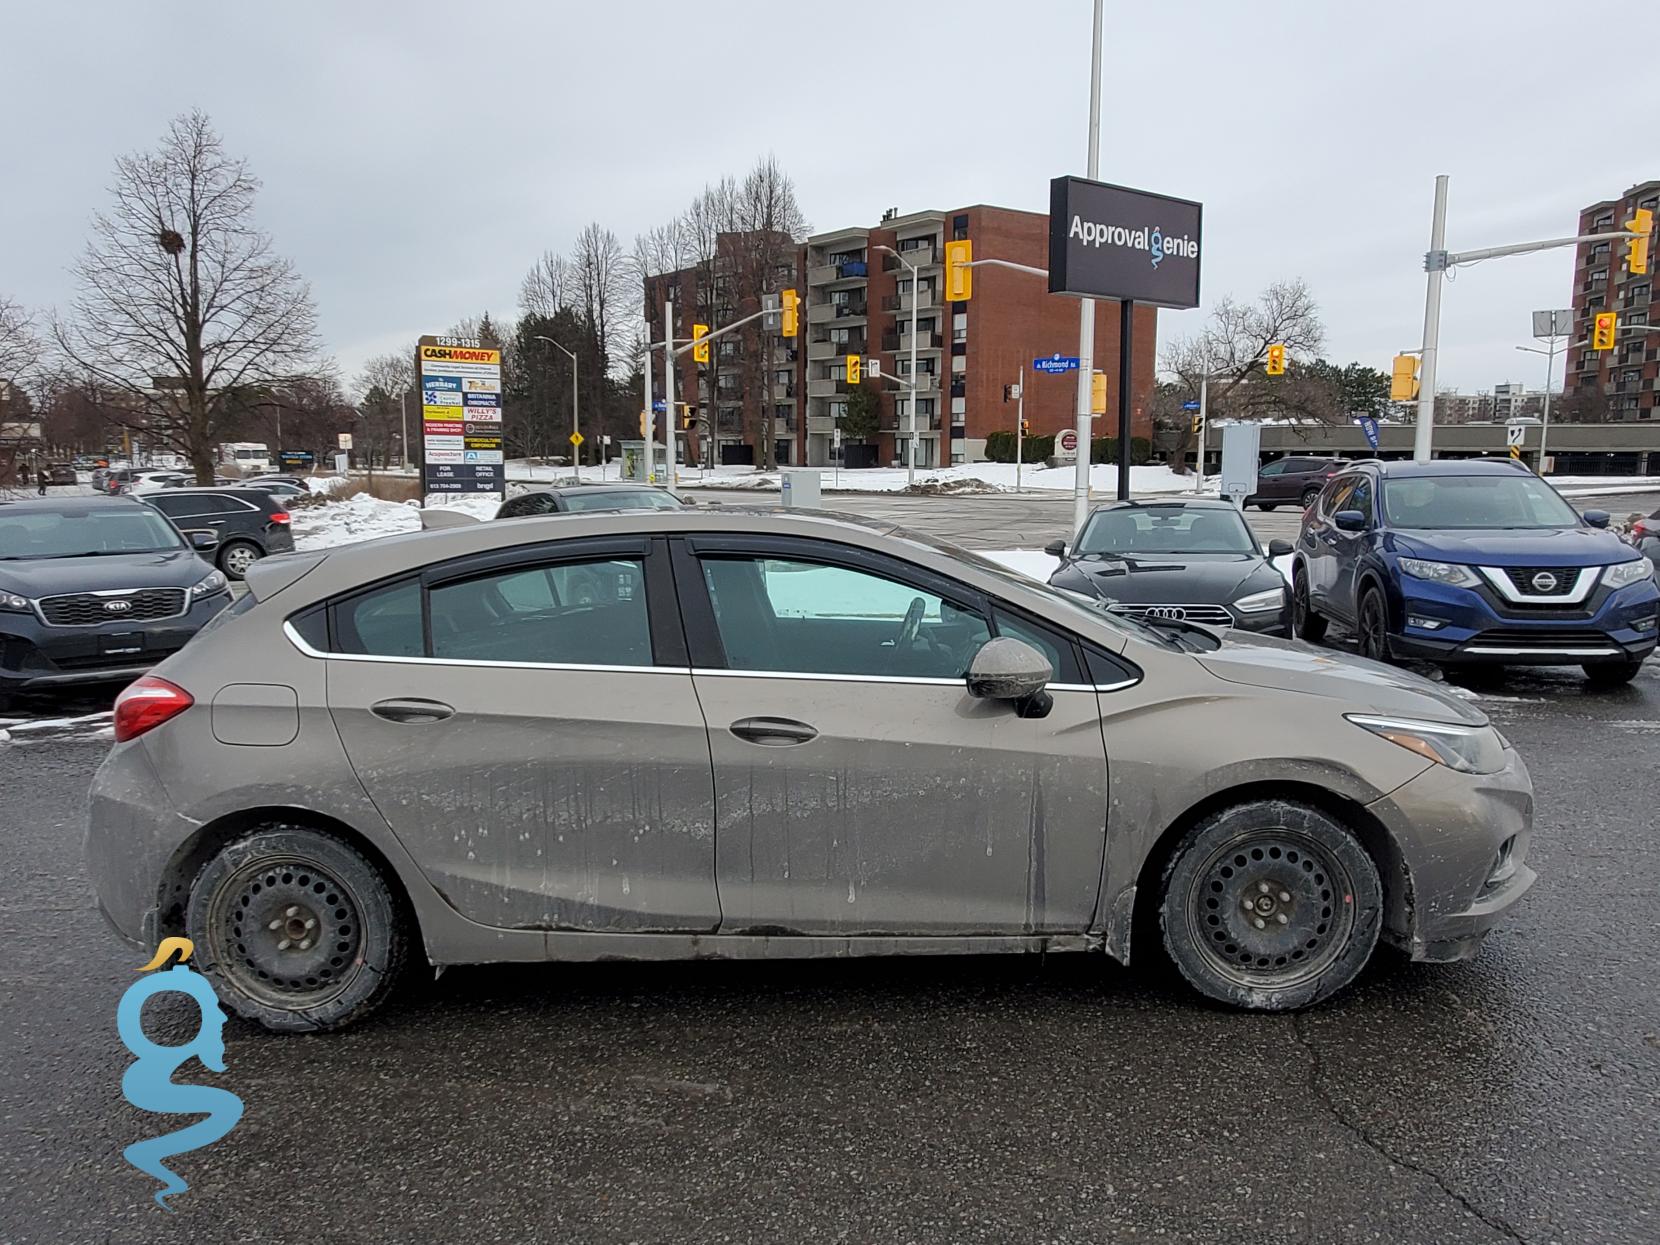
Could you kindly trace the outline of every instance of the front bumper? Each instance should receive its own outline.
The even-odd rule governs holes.
[[[1522,759],[1510,749],[1506,768],[1495,774],[1470,775],[1436,764],[1368,807],[1388,828],[1399,853],[1406,886],[1396,888],[1385,924],[1385,937],[1418,960],[1443,962],[1473,957],[1487,933],[1537,879],[1525,859],[1530,844],[1533,801],[1531,781]]]
[[[1401,597],[1392,620],[1390,647],[1393,656],[1448,664],[1545,665],[1620,663],[1643,660],[1655,649],[1660,630],[1660,591],[1652,580],[1611,591],[1599,588],[1582,608],[1547,611],[1495,606],[1483,590],[1437,584],[1402,574],[1399,585]]]
[[[185,613],[172,618],[150,621],[101,623],[89,626],[50,626],[35,615],[9,612],[0,613],[0,693],[37,692],[82,685],[129,682],[177,651],[232,600],[228,589],[193,601]]]

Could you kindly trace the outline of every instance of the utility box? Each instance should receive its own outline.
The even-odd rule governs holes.
[[[1256,491],[1260,458],[1261,425],[1256,422],[1226,424],[1222,426],[1221,479],[1220,492],[1237,507],[1243,508],[1244,498]]]
[[[645,441],[638,440],[621,440],[619,444],[622,465],[621,479],[646,482],[646,476],[644,452]]]
[[[802,469],[786,468],[781,471],[781,495],[782,505],[787,508],[819,509],[821,505],[821,471],[816,469]]]

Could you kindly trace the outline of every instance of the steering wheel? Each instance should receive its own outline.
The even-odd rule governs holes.
[[[924,597],[919,596],[912,598],[892,644],[892,654],[891,661],[897,663],[903,654],[910,650],[918,636],[926,607]]]

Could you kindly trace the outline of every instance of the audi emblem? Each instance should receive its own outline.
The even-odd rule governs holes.
[[[1147,608],[1144,612],[1145,616],[1180,621],[1186,619],[1186,611],[1183,607],[1171,606],[1156,606]]]
[[[1533,576],[1531,583],[1537,593],[1550,593],[1558,587],[1558,580],[1556,575],[1548,571],[1542,571]]]
[[[132,602],[125,600],[111,600],[104,603],[103,608],[106,612],[113,613],[123,613],[132,610]]]

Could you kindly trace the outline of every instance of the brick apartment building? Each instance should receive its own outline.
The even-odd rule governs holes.
[[[888,214],[875,226],[838,229],[814,235],[795,250],[794,283],[803,300],[801,333],[791,345],[774,338],[776,354],[751,364],[752,344],[736,341],[704,368],[684,359],[676,377],[681,395],[697,392],[706,451],[714,461],[759,462],[753,436],[769,371],[778,463],[827,466],[833,462],[833,432],[850,391],[843,366],[846,354],[880,357],[883,375],[910,380],[912,300],[916,303],[918,466],[931,466],[980,460],[988,433],[1013,429],[1016,407],[1002,396],[1025,366],[1025,413],[1034,434],[1056,433],[1074,424],[1077,375],[1033,375],[1034,357],[1078,353],[1077,300],[1049,294],[1041,278],[1002,269],[975,268],[973,299],[953,303],[942,298],[944,243],[952,239],[972,239],[976,259],[999,258],[1038,267],[1047,266],[1047,215],[978,205],[951,211]],[[912,395],[886,379],[881,386],[880,431],[871,443],[842,447],[846,463],[901,463]],[[693,269],[647,278],[646,305],[660,326],[664,292],[677,289],[677,336],[689,336],[692,321],[721,325],[746,309],[704,299],[715,319],[680,311],[697,294]],[[1146,403],[1155,379],[1157,309],[1143,306],[1135,311],[1133,435],[1151,435]],[[1108,416],[1098,421],[1097,436],[1115,433],[1120,370],[1118,306],[1101,301],[1096,316],[1095,367],[1107,374]],[[890,247],[917,269],[916,290],[909,269],[880,246]]]
[[[1656,419],[1656,408],[1660,403],[1660,333],[1630,331],[1651,323],[1654,256],[1649,274],[1629,274],[1625,269],[1625,245],[1617,240],[1580,244],[1577,250],[1572,293],[1574,341],[1589,340],[1595,312],[1615,311],[1620,319],[1616,348],[1601,352],[1569,343],[1564,384],[1569,398],[1606,403],[1610,417],[1619,421]],[[1631,187],[1618,199],[1595,203],[1581,210],[1578,233],[1598,233],[1620,228],[1639,207],[1660,213],[1660,181],[1651,180]]]

